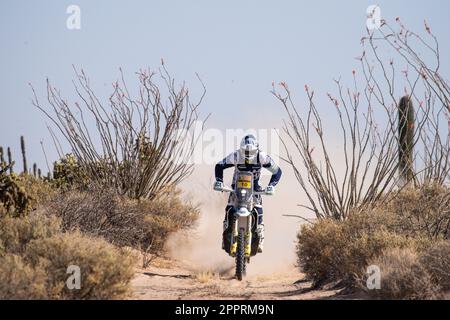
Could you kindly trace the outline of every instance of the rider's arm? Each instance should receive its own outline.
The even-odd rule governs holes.
[[[234,166],[236,161],[236,158],[235,151],[216,164],[215,169],[215,175],[216,181],[224,182],[223,181],[223,171],[226,169]]]
[[[269,186],[276,186],[281,178],[282,172],[281,168],[276,164],[270,156],[262,152],[260,152],[260,159],[262,166],[271,172],[272,174],[271,178],[269,182]]]

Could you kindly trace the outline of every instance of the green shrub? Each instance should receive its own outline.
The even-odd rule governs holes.
[[[76,189],[86,189],[88,184],[88,180],[82,168],[73,154],[66,154],[65,156],[61,157],[58,161],[54,162],[53,169],[53,176],[51,180],[50,180],[52,184],[59,189],[65,190]]]
[[[10,167],[9,165],[4,165],[4,163],[0,163],[0,202],[2,209],[3,214],[15,215],[19,215],[28,212],[31,208],[31,195],[28,194],[24,187],[20,185],[20,176],[14,173],[7,173]]]
[[[0,163],[0,216],[22,216],[37,208],[38,205],[50,200],[55,192],[49,183],[32,175],[24,174],[8,173],[8,166],[2,166]]]

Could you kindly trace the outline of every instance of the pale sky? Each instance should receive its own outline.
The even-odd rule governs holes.
[[[372,4],[380,5],[382,18],[392,20],[398,15],[413,30],[423,31],[423,19],[427,20],[440,40],[443,62],[442,75],[448,79],[449,73],[448,56],[450,45],[448,40],[450,1],[344,1],[275,1],[247,0],[213,1],[209,0],[173,1],[92,1],[42,1],[2,0],[0,7],[0,91],[2,99],[0,106],[0,146],[12,146],[15,159],[20,160],[19,135],[26,136],[29,163],[36,162],[45,171],[44,158],[39,143],[43,139],[51,161],[55,160],[56,154],[44,123],[45,117],[31,105],[30,81],[41,96],[45,96],[45,77],[49,78],[71,102],[75,97],[71,82],[73,78],[72,64],[84,68],[100,96],[111,91],[111,83],[119,77],[118,67],[122,67],[126,78],[133,84],[135,71],[143,67],[157,68],[162,57],[175,79],[184,80],[196,90],[195,72],[199,73],[207,87],[207,94],[202,107],[204,114],[212,113],[208,126],[221,129],[243,127],[279,127],[284,116],[280,106],[270,93],[272,81],[286,81],[292,90],[303,94],[303,85],[308,84],[318,92],[318,99],[325,99],[325,93],[333,87],[332,79],[342,74],[346,80],[357,63],[354,58],[361,53],[360,38],[365,34],[366,8]],[[81,8],[81,30],[70,30],[66,28],[67,8],[72,3]]]

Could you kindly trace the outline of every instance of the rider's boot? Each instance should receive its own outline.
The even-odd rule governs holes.
[[[226,231],[229,231],[230,223],[230,214],[232,214],[233,206],[228,204],[225,209],[225,216],[223,222],[222,245],[222,249],[226,250],[225,249],[225,247],[224,236],[226,235]]]
[[[223,222],[223,234],[228,228],[228,220],[226,217]],[[222,249],[225,249],[224,239],[222,236]]]
[[[256,229],[259,238],[258,251],[258,253],[262,253],[263,252],[264,238],[264,224],[262,223],[257,226],[257,231]]]
[[[263,252],[264,238],[264,230],[263,213],[263,209],[261,203],[261,202],[254,206],[257,212],[257,226],[256,230],[259,240],[258,248],[256,252],[261,253]],[[261,201],[260,197],[259,201]]]

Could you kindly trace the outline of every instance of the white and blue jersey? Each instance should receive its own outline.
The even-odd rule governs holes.
[[[240,154],[242,153],[238,150],[233,152],[215,165],[215,177],[217,181],[223,182],[223,171],[228,168],[235,167],[232,184],[234,187],[238,171],[253,172],[254,186],[255,190],[260,190],[259,180],[261,175],[262,168],[269,170],[272,174],[269,185],[274,186],[278,183],[281,177],[282,171],[269,155],[264,152],[259,151],[254,161],[250,162],[245,160],[244,156]]]

